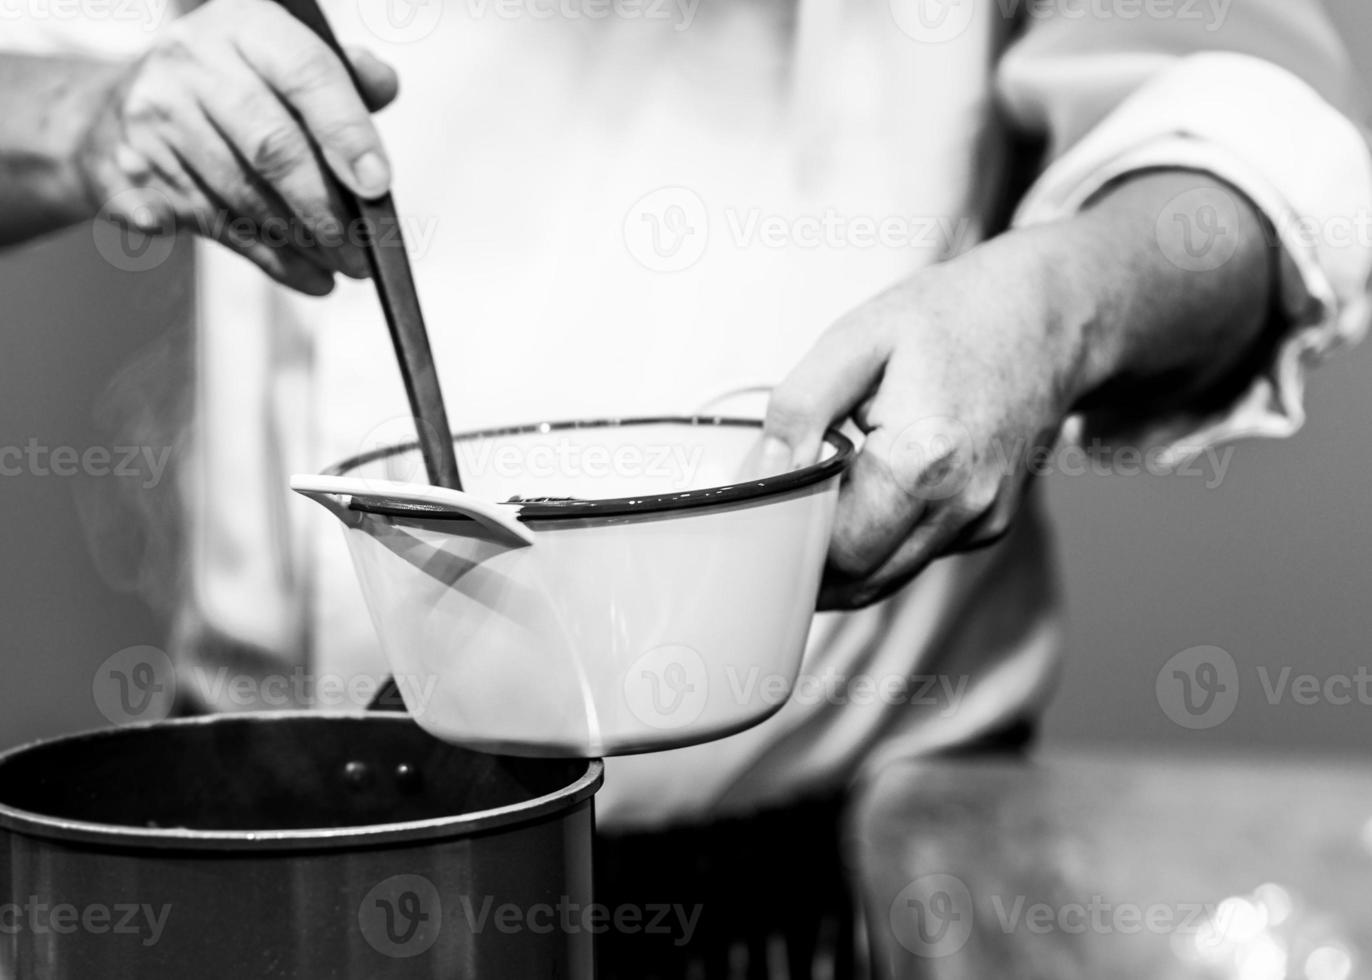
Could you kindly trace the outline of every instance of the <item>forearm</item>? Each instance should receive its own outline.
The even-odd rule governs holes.
[[[1083,213],[1055,228],[1038,229],[1047,238],[1054,266],[1050,273],[1070,329],[1078,331],[1080,356],[1074,372],[1076,407],[1109,423],[1110,418],[1134,419],[1218,394],[1263,344],[1272,317],[1277,254],[1261,215],[1242,195],[1207,174],[1181,171],[1162,171],[1135,176],[1106,190]]]
[[[77,163],[81,142],[107,97],[122,66],[90,59],[0,54],[0,245],[11,245],[92,216],[99,209],[80,178]]]

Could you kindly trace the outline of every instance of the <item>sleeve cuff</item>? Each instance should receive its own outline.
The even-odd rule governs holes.
[[[1180,465],[1217,443],[1247,436],[1285,437],[1302,427],[1305,371],[1330,351],[1362,339],[1371,310],[1366,291],[1372,270],[1372,160],[1363,133],[1295,75],[1260,59],[1235,54],[1205,53],[1186,58],[1135,93],[1089,135],[1049,167],[1023,201],[1015,217],[1015,227],[1044,223],[1074,214],[1105,186],[1131,173],[1162,168],[1199,170],[1213,174],[1245,194],[1275,228],[1282,249],[1281,304],[1289,329],[1266,367],[1227,410],[1210,418],[1160,418],[1143,434],[1146,448],[1160,448],[1163,465]],[[1083,423],[1074,418],[1064,432],[1065,439],[1079,439]]]

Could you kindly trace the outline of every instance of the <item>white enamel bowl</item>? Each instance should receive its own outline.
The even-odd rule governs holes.
[[[297,476],[292,487],[327,506],[341,521],[369,611],[407,706],[421,726],[440,738],[489,751],[528,755],[593,757],[671,748],[726,736],[760,722],[775,710],[796,679],[814,607],[843,472],[854,449],[845,437],[831,432],[819,462],[799,470],[742,481],[761,431],[758,422],[710,418],[667,418],[552,424],[458,436],[455,440],[465,493],[425,487],[416,446],[390,448],[345,461],[323,477]]]

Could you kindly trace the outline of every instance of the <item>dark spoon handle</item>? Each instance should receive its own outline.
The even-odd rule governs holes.
[[[355,227],[360,227],[365,238],[365,252],[397,356],[428,477],[432,485],[462,490],[444,401],[393,197],[390,193],[374,200],[361,199],[340,184],[338,189]],[[340,58],[357,85],[358,78],[316,0],[279,0],[282,6],[320,38]]]

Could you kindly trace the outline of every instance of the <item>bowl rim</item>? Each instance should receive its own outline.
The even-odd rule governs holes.
[[[603,783],[604,765],[599,758],[549,760],[561,762],[584,762],[585,766],[573,780],[545,794],[503,806],[421,820],[337,827],[248,830],[199,830],[180,828],[154,828],[73,819],[26,810],[0,802],[0,832],[119,850],[268,851],[314,851],[437,842],[508,829],[566,814],[594,796]],[[263,724],[307,721],[312,724],[351,723],[418,725],[409,714],[399,712],[294,710],[215,714],[140,723],[66,734],[23,744],[0,753],[0,765],[27,752],[62,744],[95,741],[147,730],[204,725]]]
[[[519,508],[519,518],[543,522],[665,513],[717,505],[756,501],[807,489],[841,475],[852,461],[855,449],[853,442],[834,428],[826,430],[824,441],[835,449],[827,458],[795,470],[751,481],[664,494],[584,500],[548,501],[500,501],[501,505]],[[475,430],[453,435],[454,443],[479,439],[586,429],[655,425],[763,428],[763,420],[711,415],[614,417],[535,423]],[[327,468],[324,475],[345,476],[364,464],[418,448],[418,440],[357,454]],[[465,516],[446,511],[429,512],[418,506],[392,507],[351,501],[352,510],[389,516],[413,516],[419,512],[428,520],[469,520]]]

